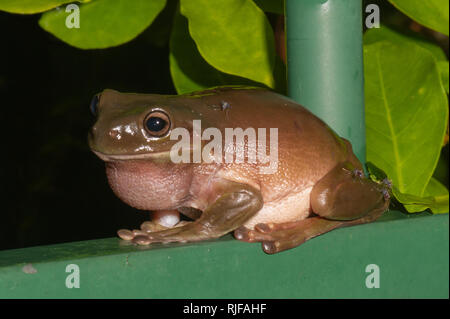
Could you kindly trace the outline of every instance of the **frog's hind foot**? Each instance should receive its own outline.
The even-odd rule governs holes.
[[[312,238],[342,226],[343,222],[327,220],[319,217],[310,217],[300,221],[281,224],[276,224],[271,227],[266,225],[257,225],[256,229],[269,232],[265,234],[272,236],[271,240],[262,241],[262,248],[265,253],[272,254],[296,247],[302,244],[306,241]]]
[[[234,237],[238,240],[251,243],[254,242],[260,242],[265,240],[269,240],[273,237],[257,230],[252,230],[244,226],[242,226],[240,227],[234,231]]]
[[[236,239],[247,242],[261,242],[263,251],[268,254],[272,254],[296,247],[308,240],[337,228],[372,222],[382,215],[389,205],[389,201],[385,201],[365,216],[354,220],[346,221],[332,220],[317,216],[307,218],[299,221],[283,223],[271,223],[257,224],[252,230],[245,227],[241,227],[235,230],[234,235]]]
[[[234,237],[241,241],[253,243],[251,242],[275,241],[274,236],[282,236],[284,230],[292,229],[298,225],[298,222],[288,222],[284,223],[260,223],[254,226],[253,230],[243,226],[240,227],[234,231]]]
[[[243,227],[238,228],[234,233],[236,239],[247,242],[261,242],[263,251],[270,255],[287,249],[293,248],[301,244],[307,240],[320,234],[338,227],[339,222],[330,221],[316,217],[311,217],[300,221],[281,223],[265,223],[257,224],[253,230]],[[316,230],[320,227],[320,231]]]

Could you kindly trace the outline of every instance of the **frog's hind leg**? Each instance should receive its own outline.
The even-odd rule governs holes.
[[[311,217],[298,222],[295,227],[280,230],[276,228],[276,230],[267,233],[261,232],[264,226],[260,224],[258,229],[260,234],[264,234],[266,239],[261,241],[263,250],[269,254],[280,252],[300,245],[312,238],[341,227],[346,227],[359,224],[367,223],[373,221],[383,214],[387,209],[390,203],[386,202],[372,211],[367,215],[361,218],[350,221],[343,221],[331,220],[320,217]]]
[[[383,214],[389,207],[389,197],[387,189],[367,179],[361,171],[353,169],[352,165],[347,162],[337,166],[317,183],[311,193],[311,207],[316,216],[299,221],[279,224],[266,223],[256,225],[254,231],[241,227],[235,231],[235,237],[240,240],[251,242],[262,242],[263,250],[267,253],[271,254],[295,247],[303,243],[307,240],[337,228],[370,222],[375,220]]]
[[[283,251],[300,245],[309,239],[334,229],[340,226],[341,222],[331,221],[318,217],[311,217],[300,221],[275,224],[271,223],[267,224],[256,224],[254,231],[245,227],[241,227],[234,232],[234,235],[236,239],[247,242],[261,242],[264,252],[271,254]]]

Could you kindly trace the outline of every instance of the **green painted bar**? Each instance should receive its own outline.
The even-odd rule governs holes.
[[[286,0],[286,33],[288,77],[288,88],[289,96],[310,110],[326,122],[341,136],[349,139],[358,158],[365,164],[365,126],[363,80],[362,19],[362,0]]]
[[[153,245],[149,247],[135,246],[114,238],[0,251],[0,298],[269,298],[449,298],[449,225],[448,214],[431,216],[427,213],[408,215],[389,210],[378,222],[336,230],[309,241],[299,247],[274,255],[265,255],[259,245],[240,242],[229,236],[213,241],[183,244]],[[364,162],[365,148],[361,26],[361,1],[349,0],[286,0],[289,77],[289,91],[291,96],[323,119],[341,135],[350,139],[359,158]],[[366,266],[376,264],[380,271],[380,288],[366,288]],[[80,288],[66,288],[66,278],[72,274],[66,272],[66,266],[77,264],[80,270]]]
[[[186,244],[155,245],[149,248],[127,245],[115,238],[27,248],[0,252],[0,298],[449,298],[449,232],[448,215],[424,216],[428,214],[406,216],[391,210],[378,222],[336,230],[312,240],[297,248],[274,255],[264,255],[259,245],[240,242],[230,236],[214,241]],[[80,288],[66,288],[66,266],[74,263],[80,268]],[[380,270],[380,288],[367,288],[365,282],[368,275],[365,270],[368,264],[377,264]],[[25,273],[23,267],[30,263],[36,273]]]

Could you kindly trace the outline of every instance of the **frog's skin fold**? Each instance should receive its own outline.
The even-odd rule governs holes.
[[[145,222],[136,230],[118,230],[120,238],[142,245],[156,243],[197,241],[216,238],[232,231],[238,240],[250,242],[261,242],[264,252],[271,254],[297,246],[309,239],[334,229],[374,221],[389,208],[389,198],[386,184],[378,184],[366,178],[362,172],[362,166],[353,153],[350,143],[339,136],[322,121],[300,105],[281,95],[265,89],[246,87],[217,87],[205,91],[175,96],[121,93],[113,90],[106,90],[96,96],[91,107],[97,119],[89,134],[89,144],[93,152],[105,161],[108,180],[113,192],[126,203],[136,208],[153,212],[154,220]],[[192,136],[194,120],[201,120],[202,129],[215,128],[225,137],[225,128],[264,128],[268,133],[270,128],[277,128],[278,168],[271,174],[263,174],[259,168],[268,165],[256,162],[229,163],[223,159],[220,163],[203,161],[186,163],[175,163],[170,156],[171,148],[178,142],[169,137],[175,128],[183,128]],[[179,213],[190,217],[193,221],[178,221]],[[249,146],[236,143],[235,152],[240,148],[247,152]],[[268,142],[265,154],[271,153]],[[202,140],[202,147],[209,141]]]

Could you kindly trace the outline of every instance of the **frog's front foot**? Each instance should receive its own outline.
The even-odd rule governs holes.
[[[191,223],[187,221],[181,221],[172,227],[166,227],[152,221],[147,221],[142,224],[140,229],[131,230],[125,229],[120,229],[117,233],[120,238],[127,241],[131,241],[134,243],[142,245],[147,245],[152,242],[151,238],[151,234],[169,230],[181,227]]]
[[[146,221],[141,224],[140,229],[129,230],[127,229],[120,229],[117,233],[120,238],[127,241],[132,241],[138,244],[145,245],[150,244],[149,234],[163,231],[168,230],[174,228],[184,226],[190,222],[184,221],[180,221],[179,213],[176,211],[159,211],[152,213],[152,221]]]

